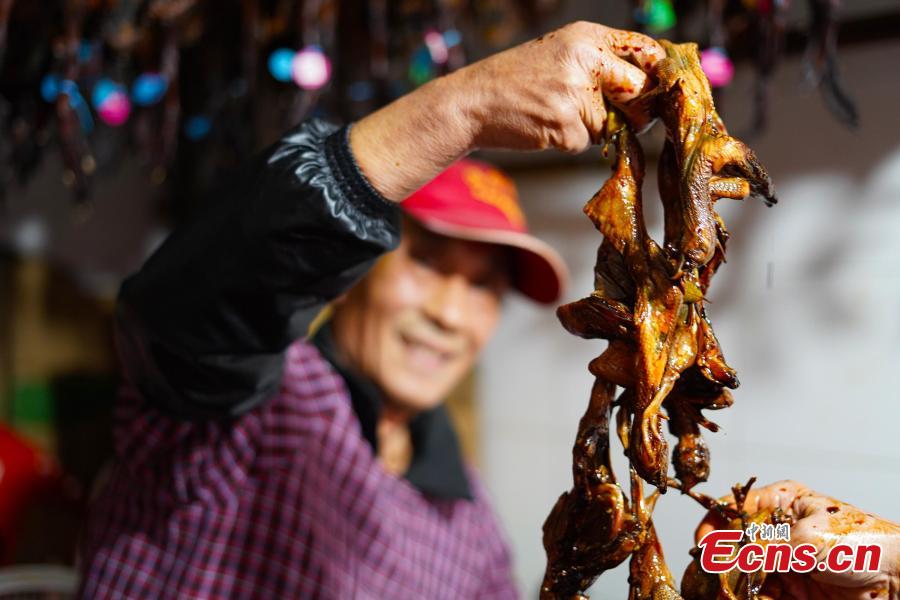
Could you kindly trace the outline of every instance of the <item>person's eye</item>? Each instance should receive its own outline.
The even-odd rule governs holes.
[[[503,293],[508,286],[508,281],[506,277],[497,275],[488,275],[477,278],[472,281],[473,286],[481,290],[489,291],[499,295]]]
[[[486,277],[476,279],[472,282],[474,286],[480,289],[493,289],[497,287],[497,283],[496,278]]]
[[[422,271],[438,271],[440,266],[436,253],[426,252],[411,253],[411,257],[415,266],[419,267]]]
[[[436,261],[433,255],[429,253],[420,253],[412,256],[417,265],[433,268],[436,266]]]

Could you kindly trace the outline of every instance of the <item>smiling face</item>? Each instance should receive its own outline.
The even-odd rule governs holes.
[[[499,318],[502,297],[509,284],[510,262],[509,250],[501,246],[453,239],[430,232],[406,218],[399,248],[382,258],[362,281],[358,284],[336,305],[332,325],[338,350],[351,367],[374,382],[382,391],[391,407],[411,414],[437,406],[470,368],[495,329]]]

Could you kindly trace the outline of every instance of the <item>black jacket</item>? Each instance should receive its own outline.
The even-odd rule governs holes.
[[[178,228],[136,274],[124,282],[119,297],[117,320],[117,346],[127,379],[153,407],[183,419],[232,419],[248,411],[278,392],[286,347],[306,335],[310,324],[326,304],[350,288],[372,265],[379,256],[397,245],[400,233],[400,208],[377,194],[359,170],[349,149],[348,130],[312,119],[287,134],[207,201],[189,222]],[[422,492],[445,498],[472,498],[456,435],[444,406],[417,415],[409,424],[414,453],[406,478]],[[326,326],[313,341],[346,382],[362,435],[377,453],[376,425],[381,408],[381,394],[373,384],[338,361]]]
[[[117,319],[117,344],[126,375],[147,401],[170,413],[190,419],[238,416],[277,391],[282,372],[283,352],[291,342],[306,335],[308,327],[323,306],[351,287],[381,254],[395,247],[399,238],[399,208],[379,195],[361,174],[349,149],[348,128],[339,128],[312,119],[289,132],[201,207],[190,222],[178,228],[136,274],[125,281],[120,291]]]

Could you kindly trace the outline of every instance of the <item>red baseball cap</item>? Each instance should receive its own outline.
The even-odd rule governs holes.
[[[515,185],[509,177],[491,165],[471,159],[460,159],[401,203],[404,211],[431,231],[448,237],[507,246],[514,250],[513,285],[524,295],[539,303],[546,304],[557,302],[568,280],[567,270],[561,256],[547,244],[529,234],[525,217],[519,204]]]

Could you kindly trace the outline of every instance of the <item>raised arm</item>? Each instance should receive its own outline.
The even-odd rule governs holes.
[[[433,81],[360,121],[353,129],[350,140],[363,172],[384,196],[398,201],[424,184],[459,157],[477,148],[500,148],[522,150],[556,149],[577,154],[602,137],[606,114],[604,97],[621,106],[651,85],[646,73],[665,53],[654,40],[641,34],[613,29],[595,23],[577,22]],[[647,115],[630,113],[639,126]]]
[[[347,130],[310,120],[293,130],[214,194],[188,223],[176,230],[135,276],[125,281],[120,292],[117,323],[117,344],[126,375],[148,401],[176,415],[191,418],[227,416],[244,412],[275,392],[281,377],[282,353],[292,341],[306,335],[308,325],[324,305],[348,289],[380,255],[396,246],[399,234],[399,208],[382,197],[370,186],[354,164],[347,141]]]
[[[530,150],[552,147],[578,153],[602,136],[605,119],[604,96],[616,104],[628,101],[650,85],[644,71],[664,55],[659,45],[645,36],[589,23],[576,23],[433,81],[345,129],[312,120],[287,134],[211,198],[190,222],[179,228],[141,269],[125,282],[120,293],[117,342],[126,375],[148,402],[188,419],[240,415],[273,394],[280,382],[283,350],[302,335],[322,307],[352,286],[381,254],[393,248],[399,239],[397,203],[459,157],[478,147]]]

